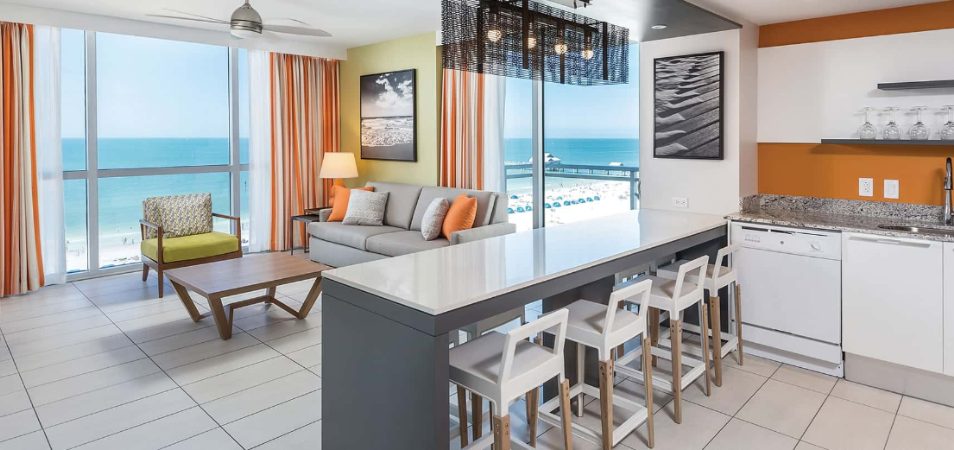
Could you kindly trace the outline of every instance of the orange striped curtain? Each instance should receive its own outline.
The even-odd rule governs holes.
[[[483,189],[484,175],[484,112],[485,80],[484,75],[463,71],[443,69],[440,173],[440,185],[447,187],[474,189]]]
[[[34,30],[32,25],[0,22],[0,111],[0,156],[2,163],[0,170],[0,296],[16,295],[43,287],[44,277],[41,247],[37,179],[36,130],[34,111]]]
[[[303,214],[304,209],[327,205],[331,187],[331,180],[318,179],[320,163],[325,152],[338,152],[340,147],[339,114],[339,61],[303,56],[271,53],[270,58],[271,144],[271,205],[270,248],[276,251],[288,249],[292,244],[292,236],[288,232],[290,216]]]

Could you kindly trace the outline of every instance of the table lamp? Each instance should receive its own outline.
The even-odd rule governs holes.
[[[318,178],[327,179],[334,179],[334,186],[344,186],[343,179],[358,178],[358,173],[354,154],[350,152],[329,152],[324,155]],[[334,190],[330,196],[333,197]]]

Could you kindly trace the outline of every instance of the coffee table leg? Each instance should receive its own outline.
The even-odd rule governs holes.
[[[271,287],[267,289],[266,293],[266,297],[267,297],[271,300],[275,300],[276,298],[276,287]]]
[[[217,297],[210,297],[208,300],[214,321],[218,329],[220,336],[223,340],[227,340],[231,338],[232,333],[231,314],[227,318],[221,298]]]
[[[321,291],[321,282],[322,278],[319,276],[315,281],[297,315],[297,319],[305,319],[314,305]]]
[[[180,299],[180,300],[194,322],[200,321],[204,316],[199,312],[187,289],[176,282],[170,280]]]

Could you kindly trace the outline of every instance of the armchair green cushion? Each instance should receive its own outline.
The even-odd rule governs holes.
[[[163,262],[168,263],[192,260],[216,256],[239,251],[240,245],[238,238],[234,235],[218,232],[211,232],[202,234],[163,239]],[[142,254],[158,262],[158,238],[143,240],[141,244]]]

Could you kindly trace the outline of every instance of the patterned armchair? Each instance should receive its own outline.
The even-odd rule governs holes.
[[[147,281],[150,267],[157,272],[159,297],[163,298],[163,274],[164,270],[241,257],[241,230],[239,218],[212,212],[211,193],[146,198],[143,203],[143,218],[140,222],[142,237],[141,248],[143,267],[142,281]],[[227,219],[234,222],[235,235],[213,231],[212,222],[214,217]]]

